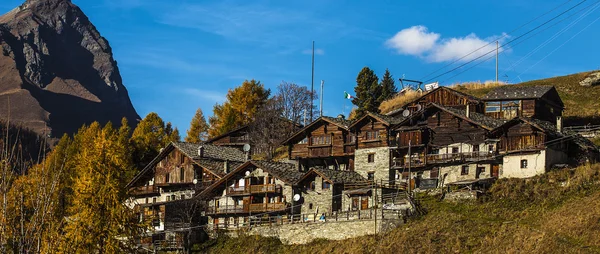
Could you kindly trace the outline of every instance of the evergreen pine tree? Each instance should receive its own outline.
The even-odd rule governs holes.
[[[388,69],[387,68],[381,82],[381,87],[382,91],[378,101],[379,105],[382,102],[387,100],[393,97],[397,92],[397,88],[393,79],[393,77],[390,73]]]
[[[191,143],[199,143],[207,140],[208,135],[207,130],[208,132],[209,127],[203,114],[202,110],[199,107],[191,121],[189,129],[187,130],[187,134],[184,140]]]
[[[352,99],[352,103],[358,107],[356,111],[356,117],[358,118],[362,116],[367,111],[375,112],[379,112],[378,108],[380,103],[379,99],[381,95],[381,87],[378,78],[373,71],[369,67],[364,67],[359,73],[356,80],[357,84],[354,90],[356,94],[356,98]]]

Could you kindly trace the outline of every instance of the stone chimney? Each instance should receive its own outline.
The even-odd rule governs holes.
[[[562,121],[562,116],[557,116],[556,124],[556,128],[559,133],[562,133],[563,122]]]
[[[466,113],[465,113],[467,118],[470,118],[470,105],[467,105],[466,108]]]
[[[224,162],[224,171],[227,175],[229,173],[230,169],[229,165],[229,161],[227,158]]]
[[[203,146],[199,146],[198,148],[197,155],[202,158],[203,156],[204,158],[204,148]]]

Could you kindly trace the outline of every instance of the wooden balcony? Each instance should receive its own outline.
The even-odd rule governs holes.
[[[257,204],[239,205],[233,205],[214,207],[208,207],[206,211],[207,214],[224,214],[247,213],[269,212],[278,211],[282,211],[286,209],[285,203],[255,203]]]
[[[141,186],[130,189],[131,194],[135,196],[150,195],[159,195],[159,191],[157,186],[153,185],[149,185],[151,186]]]
[[[266,184],[264,185],[253,185],[237,187],[229,187],[227,190],[227,195],[248,195],[252,194],[269,193],[276,193],[281,192],[281,187],[274,184]]]
[[[285,207],[285,203],[261,203],[257,204],[250,204],[249,209],[250,212],[265,212],[280,211],[285,210],[286,206]]]
[[[425,155],[421,154],[411,156],[411,158],[394,158],[392,167],[403,168],[401,167],[408,168],[409,166],[414,167],[422,167],[428,165],[440,164],[456,162],[462,162],[479,161],[493,159],[497,154],[484,151],[478,152],[453,153],[443,154],[429,154]]]
[[[332,155],[332,146],[330,145],[322,145],[320,146],[310,146],[308,147],[309,151],[309,157],[328,157]]]

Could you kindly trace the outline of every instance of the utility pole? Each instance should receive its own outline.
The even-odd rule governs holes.
[[[409,198],[410,198],[411,194],[411,166],[412,160],[411,147],[411,143],[412,139],[409,139],[408,148],[408,156],[409,161],[408,166],[408,184],[407,186]]]
[[[322,118],[323,114],[323,104],[324,88],[324,80],[321,80],[321,86],[320,103],[320,115]]]
[[[314,121],[313,120],[313,115],[314,97],[314,40],[312,43],[312,62],[311,81],[311,99],[310,118],[310,122]]]
[[[498,77],[498,65],[499,49],[499,43],[500,42],[496,41],[497,50],[496,51],[496,83],[498,83],[499,82]]]

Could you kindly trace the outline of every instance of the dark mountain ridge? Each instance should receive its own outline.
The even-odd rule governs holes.
[[[0,17],[0,116],[37,132],[49,134],[56,137],[65,133],[72,134],[82,125],[97,121],[103,124],[109,121],[118,126],[125,116],[131,125],[135,126],[139,118],[129,98],[128,93],[122,82],[117,64],[112,55],[112,50],[107,40],[103,38],[81,9],[68,0],[27,0],[25,3]]]

